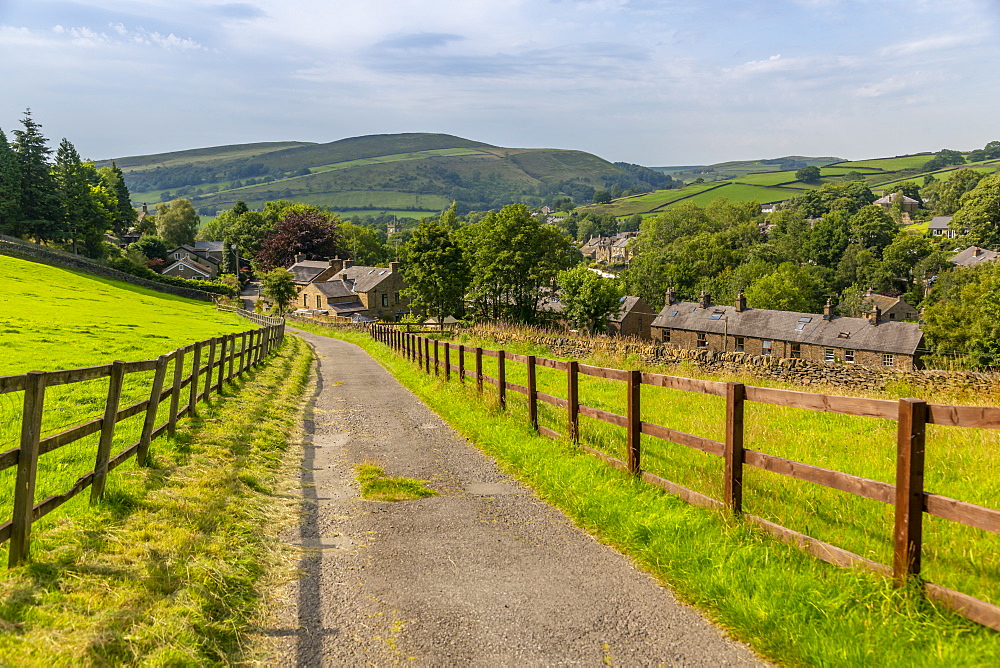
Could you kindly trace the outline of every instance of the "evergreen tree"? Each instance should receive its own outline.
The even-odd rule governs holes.
[[[60,240],[64,237],[60,224],[61,219],[59,201],[48,160],[52,151],[46,144],[46,140],[40,131],[42,126],[34,122],[28,109],[21,120],[23,129],[14,131],[15,138],[14,147],[20,172],[21,194],[21,221],[17,233],[30,235],[40,242]]]
[[[7,140],[4,134],[0,129],[0,233],[17,236],[21,233],[20,229],[21,213],[21,188],[19,167],[17,157]]]
[[[59,145],[52,171],[60,208],[59,226],[67,240],[72,244],[74,253],[78,252],[78,244],[84,243],[89,255],[99,254],[101,241],[106,231],[110,228],[117,205],[109,191],[98,184],[99,176],[91,165],[84,165],[73,144],[64,138]]]
[[[113,225],[113,230],[116,235],[121,236],[130,230],[137,223],[137,213],[131,202],[131,196],[121,171],[113,160],[111,167],[100,168],[99,172],[102,183],[116,197],[116,213]]]

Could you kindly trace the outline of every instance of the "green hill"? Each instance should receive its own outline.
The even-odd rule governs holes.
[[[152,203],[187,196],[202,215],[211,215],[242,200],[253,208],[268,200],[285,199],[327,206],[340,212],[377,213],[388,210],[422,212],[438,211],[456,200],[462,209],[487,209],[518,201],[537,206],[568,196],[581,203],[591,200],[595,189],[609,188],[614,183],[625,189],[637,179],[632,173],[592,154],[571,150],[503,148],[450,135],[423,133],[407,133],[350,138],[323,144],[291,142],[236,145],[116,159],[136,203]]]
[[[1000,159],[982,160],[930,170],[923,167],[935,154],[925,152],[901,156],[853,161],[843,161],[836,158],[810,158],[795,156],[773,160],[720,163],[716,165],[676,168],[664,167],[654,168],[675,177],[688,179],[695,175],[703,182],[692,182],[680,189],[662,190],[616,199],[608,204],[583,206],[579,211],[622,216],[637,214],[655,214],[680,203],[691,202],[704,206],[720,196],[734,202],[756,200],[762,204],[786,201],[824,184],[852,180],[862,180],[875,191],[890,190],[901,182],[912,180],[922,182],[924,176],[930,175],[939,180],[947,180],[955,170],[965,168],[993,173],[1000,165]],[[807,183],[795,179],[798,167],[781,170],[766,170],[754,169],[772,163],[791,160],[820,167],[820,181]]]

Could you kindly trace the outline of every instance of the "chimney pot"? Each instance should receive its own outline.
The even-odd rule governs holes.
[[[667,288],[666,295],[666,305],[668,306],[672,304],[676,301],[676,294],[674,289],[672,286]]]
[[[347,259],[343,260],[343,268],[345,269],[349,268],[353,266],[353,261],[350,259]]]
[[[302,262],[306,260],[306,254],[304,253],[298,253],[295,255],[295,259],[296,263]]]
[[[736,312],[742,312],[746,310],[746,300],[744,292],[740,291],[737,296],[736,301],[735,308]]]
[[[829,320],[834,316],[834,307],[831,299],[828,297],[824,306],[824,319]]]
[[[329,259],[329,264],[331,269],[333,270],[334,274],[339,273],[343,268],[343,260],[340,259],[338,255],[335,258]]]
[[[703,289],[700,296],[700,308],[707,309],[711,304],[710,300],[710,296],[708,292]]]
[[[398,261],[393,261],[389,263],[389,269],[391,273],[398,273],[400,268],[400,262]]]
[[[871,312],[869,320],[870,325],[877,326],[881,317],[881,310],[878,306],[874,306]]]

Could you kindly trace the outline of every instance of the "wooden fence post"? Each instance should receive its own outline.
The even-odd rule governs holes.
[[[237,334],[230,334],[229,337],[228,364],[227,363],[226,381],[231,382],[234,375],[234,363],[236,356],[236,348]]]
[[[116,361],[112,363],[109,382],[109,387],[96,458],[90,500],[91,504],[96,503],[103,495],[108,469],[108,462],[113,441],[124,376],[125,361]]]
[[[529,421],[533,430],[538,431],[537,395],[536,376],[536,357],[533,355],[528,355],[526,364],[527,378],[527,395],[528,413]]]
[[[909,577],[919,574],[921,569],[922,534],[922,523],[924,492],[925,435],[928,410],[925,401],[905,397],[899,401],[897,445],[896,501],[895,518],[893,574],[897,585],[903,585]]]
[[[230,348],[228,335],[223,335],[220,339],[219,366],[217,376],[217,383],[218,387],[217,392],[221,395],[225,378],[226,365],[227,359],[227,350]]]
[[[733,514],[738,516],[742,514],[743,471],[744,456],[744,407],[745,389],[743,383],[727,383],[726,394],[726,429],[725,436],[724,501],[726,506]]]
[[[579,384],[578,380],[579,362],[575,360],[567,362],[568,394],[567,406],[568,410],[568,429],[570,438],[575,442],[579,442]]]
[[[28,552],[33,511],[39,449],[41,435],[45,388],[45,372],[31,371],[26,374],[25,381],[20,447],[16,475],[8,566],[13,567],[24,561]]]
[[[425,372],[429,374],[431,373],[431,368],[430,341],[427,337],[422,337],[423,341],[423,356],[424,368]]]
[[[475,347],[475,374],[477,390],[481,394],[483,390],[482,358],[482,347]]]
[[[210,400],[210,393],[214,374],[215,362],[215,357],[217,342],[217,338],[214,337],[208,340],[209,346],[209,351],[207,363],[205,388],[202,396],[203,400],[207,402]]]
[[[197,418],[197,406],[199,393],[201,358],[201,351],[203,342],[199,341],[194,344],[193,360],[190,380],[189,385],[189,394],[188,415],[193,418]]]
[[[460,382],[463,384],[465,383],[465,348],[464,344],[459,344],[458,353],[458,370]]]
[[[451,347],[449,342],[444,342],[444,373],[446,382],[450,381],[451,367],[451,360],[450,353]]]
[[[152,437],[161,396],[166,367],[169,359],[169,355],[161,355],[157,360],[153,381],[143,427],[136,453],[138,466],[145,466],[149,447]]]
[[[627,453],[628,457],[627,462],[629,471],[634,475],[641,475],[641,469],[641,371],[631,369],[628,373],[627,390],[628,394],[627,399]]]
[[[439,375],[439,364],[440,366],[439,357],[439,341],[435,338],[433,347],[434,349],[433,357],[434,373],[435,376]]]
[[[174,369],[168,418],[168,436],[173,437],[176,432],[176,424],[178,415],[181,387],[183,379],[185,351],[182,347],[176,351],[174,363]]]
[[[498,369],[498,399],[500,410],[506,410],[506,379],[505,356],[505,351],[501,350],[497,353]]]

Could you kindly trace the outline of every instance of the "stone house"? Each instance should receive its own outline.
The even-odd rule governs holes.
[[[652,312],[648,304],[641,297],[627,296],[621,299],[621,309],[618,314],[608,319],[607,330],[610,335],[619,336],[630,336],[647,340],[651,338],[651,324],[656,314]]]
[[[864,299],[869,306],[880,309],[880,321],[911,321],[915,322],[919,320],[919,314],[918,310],[907,302],[901,297],[890,297],[876,293],[870,289]]]
[[[888,212],[896,202],[896,198],[902,194],[897,192],[887,194],[883,193],[883,197],[877,199],[874,203]],[[916,212],[919,207],[919,202],[912,198],[902,195],[901,211],[905,214],[912,214]]]
[[[409,299],[402,295],[402,291],[407,287],[399,270],[400,262],[391,262],[389,267],[353,266],[349,260],[341,261],[337,259],[329,262],[342,262],[342,266],[326,280],[314,281],[304,284],[300,289],[297,303],[299,308],[334,315],[351,317],[356,320],[377,320],[394,322],[409,312]]]
[[[823,315],[817,314],[747,308],[745,298],[741,292],[734,306],[714,305],[704,291],[699,302],[676,302],[669,291],[667,303],[652,323],[652,338],[667,347],[696,350],[701,349],[719,352],[733,352],[816,361],[910,369],[916,368],[923,337],[918,324],[895,321],[883,321],[877,305],[868,318],[835,317],[832,305],[828,302]]]
[[[974,246],[971,246],[950,258],[950,262],[954,264],[958,267],[972,267],[984,262],[995,260],[1000,254],[998,252]]]
[[[345,263],[350,264],[351,260],[342,260],[338,257],[333,259],[317,261],[307,260],[305,254],[301,253],[296,256],[296,262],[287,268],[292,273],[298,290],[301,292],[302,288],[314,282],[319,282],[329,280],[344,267]]]
[[[951,223],[953,216],[934,216],[928,224],[928,232],[933,236],[943,236],[950,239],[956,238],[958,235],[968,233],[968,228],[964,228],[960,231],[952,228]]]
[[[162,275],[171,276],[195,280],[212,280],[218,276],[218,265],[214,261],[210,261],[195,257],[181,256],[160,272]]]

